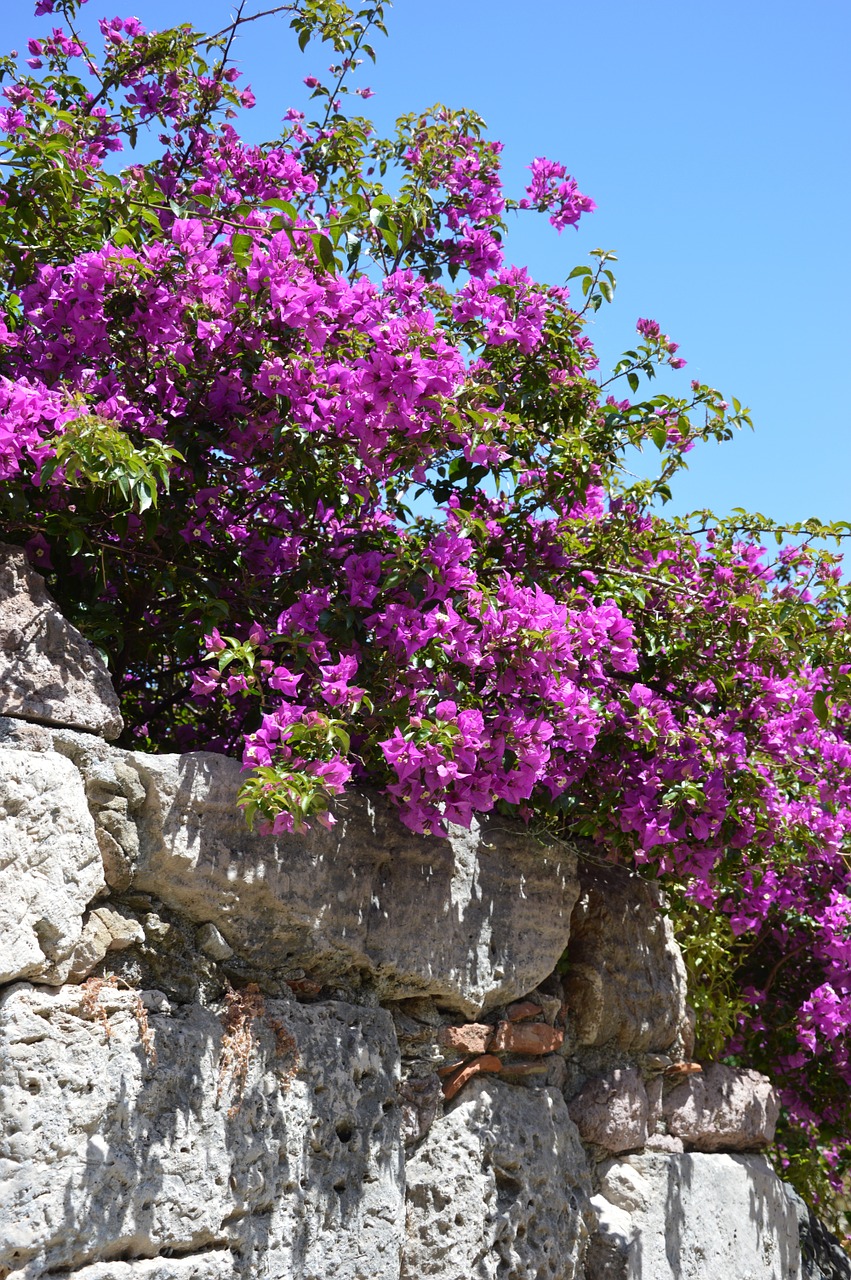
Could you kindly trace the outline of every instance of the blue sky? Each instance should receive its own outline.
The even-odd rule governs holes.
[[[619,253],[616,304],[598,314],[593,337],[608,362],[632,343],[637,316],[653,317],[676,340],[689,364],[682,377],[700,377],[752,407],[756,431],[692,454],[691,470],[675,491],[675,509],[748,507],[782,519],[851,519],[851,410],[845,397],[851,332],[849,229],[851,89],[846,60],[851,38],[851,9],[846,0],[821,0],[805,15],[801,5],[779,1],[672,3],[667,0],[560,0],[400,0],[388,14],[389,40],[377,39],[378,62],[361,80],[377,92],[366,108],[384,128],[398,115],[440,102],[477,109],[504,145],[504,177],[509,192],[520,195],[526,166],[538,154],[563,161],[599,207],[578,229],[558,235],[542,217],[515,222],[508,243],[508,256],[542,279],[558,282],[597,245]],[[302,76],[324,70],[331,56],[315,49],[300,55],[282,17],[248,26],[236,50],[259,103],[242,123],[254,139],[275,135],[285,107],[303,99]],[[89,0],[86,19],[133,12],[150,28],[186,21],[208,31],[225,25],[232,8],[219,0],[111,0]],[[46,20],[32,20],[29,0],[8,0],[0,17],[0,46],[21,46]]]

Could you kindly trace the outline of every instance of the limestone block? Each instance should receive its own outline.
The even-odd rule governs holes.
[[[797,1218],[781,1183],[764,1156],[714,1154],[640,1154],[601,1164],[601,1192],[592,1199],[600,1224],[591,1241],[585,1263],[587,1280],[801,1280]]]
[[[297,1280],[398,1280],[404,1180],[396,1088],[398,1057],[389,1014],[338,1003],[306,1006],[253,999],[224,1016],[198,1005],[171,1006],[159,992],[136,993],[108,987],[34,988],[17,983],[0,1000],[0,1269],[29,1280],[90,1269],[91,1280],[252,1280],[260,1276],[290,1276]]]
[[[769,1080],[754,1070],[739,1070],[714,1062],[701,1074],[693,1076],[664,1096],[663,1107],[669,1133],[682,1139],[688,1147],[704,1152],[757,1150],[768,1146],[773,1140],[780,1107],[780,1101]]]
[[[131,1261],[113,1261],[86,1266],[70,1274],[66,1272],[62,1277],[52,1277],[51,1280],[232,1280],[237,1273],[234,1268],[234,1259],[229,1249],[216,1247],[202,1252],[195,1256],[142,1259]],[[26,1280],[31,1273],[25,1269],[9,1273],[7,1280]]]
[[[0,543],[0,714],[83,729],[111,738],[117,737],[123,727],[118,702],[103,660],[74,627],[66,621],[47,592],[42,577],[31,568],[23,550]]]
[[[784,1185],[787,1196],[796,1214],[801,1248],[801,1280],[851,1280],[851,1260],[837,1239],[788,1183]]]
[[[63,981],[59,973],[80,940],[84,912],[91,899],[104,888],[101,859],[80,776],[69,760],[46,752],[26,752],[9,748],[0,752],[0,983],[27,977],[54,984]]]
[[[615,1153],[641,1148],[647,1139],[649,1106],[646,1088],[639,1072],[633,1068],[617,1068],[606,1075],[592,1078],[568,1104],[569,1113],[584,1141],[595,1144]]]
[[[570,1018],[581,1044],[597,1046],[607,1044],[635,1053],[668,1048],[686,1023],[686,970],[669,921],[661,912],[658,893],[652,885],[620,867],[602,867],[585,861],[580,868],[581,893],[572,921],[565,989]]]
[[[316,825],[305,835],[270,837],[249,833],[235,801],[243,776],[238,762],[205,752],[179,756],[132,756],[148,795],[136,818],[140,848],[134,883],[199,924],[213,924],[240,957],[256,964],[301,967],[324,982],[355,971],[386,1001],[429,995],[468,1018],[523,995],[552,972],[568,940],[571,911],[578,892],[574,855],[563,847],[544,847],[521,827],[499,819],[466,829],[454,828],[448,840],[418,836],[403,827],[387,801],[375,795],[350,795],[340,806],[332,833]]]
[[[138,837],[134,816],[146,799],[145,789],[128,753],[111,747],[99,739],[67,729],[52,730],[52,742],[55,750],[71,759],[83,777],[87,799],[93,815],[107,883],[113,889],[121,893],[130,887],[139,850]]]
[[[145,939],[144,929],[138,921],[108,907],[102,907],[91,911],[83,926],[81,936],[67,961],[55,967],[55,973],[60,976],[62,981],[81,981],[97,967],[109,952],[122,950]]]
[[[579,1280],[591,1216],[588,1197],[589,1173],[586,1158],[560,1093],[550,1088],[527,1090],[489,1079],[472,1081],[453,1108],[437,1119],[407,1167],[407,1231],[401,1273],[405,1280],[490,1280],[510,1276],[514,1280],[536,1280],[540,1277]]]

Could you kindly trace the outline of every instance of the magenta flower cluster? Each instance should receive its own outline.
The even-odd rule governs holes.
[[[404,121],[392,146],[341,115],[336,94],[358,60],[349,58],[332,93],[314,76],[305,83],[329,108],[319,122],[289,110],[284,137],[268,147],[245,144],[230,120],[254,99],[230,66],[196,67],[185,50],[168,66],[149,57],[149,36],[134,18],[100,22],[115,100],[87,93],[58,117],[63,173],[73,173],[74,251],[44,253],[25,230],[0,327],[0,480],[15,502],[0,499],[0,533],[27,546],[90,633],[109,650],[134,740],[142,745],[240,751],[246,768],[245,807],[273,835],[328,824],[351,786],[380,786],[411,830],[437,836],[495,810],[594,841],[600,851],[673,880],[750,946],[742,977],[753,1012],[733,1047],[778,1074],[790,1114],[826,1146],[849,1118],[851,983],[849,632],[837,568],[805,547],[783,545],[773,561],[758,537],[708,518],[699,530],[659,518],[651,506],[697,441],[730,434],[731,418],[719,394],[695,381],[686,397],[618,398],[599,376],[583,301],[505,261],[503,216],[509,207],[542,211],[559,231],[595,208],[562,164],[535,158],[525,195],[513,204],[502,192],[499,144],[487,140],[476,117],[442,109]],[[5,85],[0,127],[23,166],[53,110],[54,83],[91,56],[69,29],[29,43],[29,69]],[[640,319],[641,351],[628,353],[618,371],[635,395],[640,373],[685,363],[656,320]],[[114,179],[103,166],[126,136],[126,118],[161,130],[161,156]],[[129,483],[159,447],[171,450],[170,495],[141,504]],[[656,490],[622,481],[624,451],[648,444],[659,451],[663,467]],[[392,157],[400,180],[382,189],[374,176]],[[84,451],[100,430],[110,465]]]

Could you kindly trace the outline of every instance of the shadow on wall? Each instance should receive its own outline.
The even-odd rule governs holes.
[[[224,1252],[234,1257],[226,1272],[247,1279],[259,1274],[323,1274],[322,1251],[352,1258],[351,1275],[397,1276],[402,1220],[402,1152],[395,1089],[397,1062],[389,1014],[337,1004],[307,1007],[255,998],[251,1009],[232,1006],[225,1021],[198,1005],[171,1008],[157,993],[146,993],[148,1031],[135,994],[103,985],[93,999],[90,986],[52,991],[18,984],[5,995],[2,1019],[7,1029],[28,1036],[25,1078],[4,1081],[8,1094],[22,1091],[18,1156],[24,1157],[7,1200],[18,1246],[0,1259],[0,1269],[25,1267],[32,1277],[94,1262]],[[380,1257],[356,1256],[377,1248],[393,1264],[383,1267]]]
[[[664,1204],[664,1238],[665,1258],[672,1280],[679,1280],[682,1259],[703,1260],[707,1275],[734,1277],[754,1274],[754,1280],[797,1280],[800,1275],[800,1252],[795,1214],[784,1188],[763,1156],[694,1154],[672,1157],[667,1162],[667,1191]],[[660,1259],[641,1255],[653,1246],[647,1232],[648,1246],[643,1251],[641,1239],[636,1245],[637,1275],[656,1278]],[[730,1205],[730,1213],[718,1214],[719,1205]],[[663,1280],[664,1273],[658,1269],[658,1280]]]
[[[468,1017],[524,995],[552,972],[566,945],[578,889],[575,854],[569,849],[540,847],[522,830],[492,821],[470,831],[456,829],[446,841],[419,836],[406,829],[386,801],[367,791],[349,796],[337,811],[338,823],[331,833],[316,825],[307,834],[271,838],[249,833],[235,800],[243,775],[237,762],[203,752],[182,756],[132,756],[149,797],[138,816],[140,855],[134,883],[198,923],[212,922],[247,961],[260,965],[300,965],[324,982],[352,972],[365,973],[382,1001],[429,994]]]

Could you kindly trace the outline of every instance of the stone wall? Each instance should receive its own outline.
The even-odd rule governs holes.
[[[121,729],[117,703],[97,657],[59,615],[20,552],[5,552],[0,567],[0,1280],[333,1280],[767,1280],[851,1276],[845,1257],[761,1155],[772,1136],[779,1106],[768,1081],[756,1073],[691,1062],[693,1046],[683,962],[654,887],[569,846],[538,843],[522,828],[495,819],[441,841],[414,837],[377,795],[357,795],[340,807],[336,829],[274,839],[248,834],[234,803],[241,772],[235,762],[208,754],[152,757],[108,745]]]

